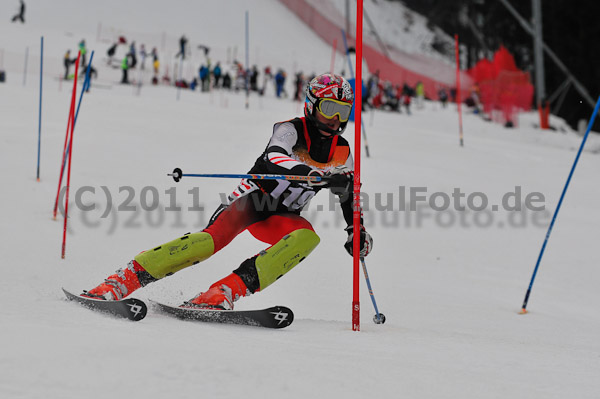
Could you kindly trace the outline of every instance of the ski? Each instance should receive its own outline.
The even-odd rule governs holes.
[[[240,311],[230,310],[223,310],[203,309],[176,307],[153,301],[150,301],[151,306],[157,311],[164,314],[184,320],[230,324],[254,326],[277,329],[289,326],[292,322],[294,317],[293,312],[289,308],[282,306],[276,306],[260,310],[244,310]]]
[[[133,321],[137,321],[141,320],[146,316],[147,310],[146,304],[141,300],[133,298],[126,298],[121,300],[115,301],[88,298],[73,294],[63,288],[63,291],[68,299],[76,302],[89,309],[113,315],[119,317],[126,318]]]

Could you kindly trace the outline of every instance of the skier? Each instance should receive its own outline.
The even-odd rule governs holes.
[[[23,0],[20,0],[19,12],[10,20],[13,22],[19,21],[24,24],[25,4]]]
[[[175,58],[178,58],[180,55],[182,60],[185,60],[186,56],[186,48],[188,40],[185,35],[182,35],[179,41],[180,50],[179,53],[176,54]]]
[[[249,173],[254,174],[268,173],[310,176],[327,176],[331,180],[307,183],[284,180],[261,180],[243,179],[224,204],[220,205],[204,230],[178,238],[170,242],[138,254],[125,268],[119,270],[94,289],[84,292],[81,296],[109,300],[119,300],[148,284],[208,258],[223,248],[240,233],[247,230],[256,238],[272,246],[245,260],[229,275],[211,285],[209,289],[181,305],[186,308],[233,309],[233,301],[263,290],[303,260],[319,243],[320,239],[309,222],[300,215],[302,209],[319,190],[328,188],[339,197],[348,235],[345,248],[352,256],[353,248],[353,214],[351,189],[353,181],[353,161],[347,141],[340,136],[345,130],[354,100],[353,92],[348,82],[342,76],[325,74],[314,78],[307,87],[304,116],[275,124],[272,136],[264,152],[256,161]],[[360,224],[360,256],[367,256],[372,249],[373,239]]]

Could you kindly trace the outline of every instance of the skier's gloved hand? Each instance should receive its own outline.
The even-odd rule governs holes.
[[[324,172],[318,169],[312,169],[308,174],[308,176],[315,177],[322,177],[325,175]],[[327,184],[325,180],[320,180],[322,181],[310,181],[308,182],[309,186],[318,187],[326,187],[326,183]]]
[[[341,196],[346,194],[350,192],[354,179],[353,170],[344,165],[340,165],[333,168],[328,171],[325,175],[327,179],[327,183],[326,187],[330,189],[332,193]]]
[[[363,257],[367,256],[371,251],[373,247],[373,240],[369,233],[365,229],[361,224],[360,229],[360,256]],[[346,242],[344,246],[347,252],[353,257],[353,238],[354,240],[353,226],[351,225],[344,230],[348,232],[348,237]]]

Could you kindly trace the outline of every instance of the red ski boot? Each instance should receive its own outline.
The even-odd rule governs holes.
[[[237,274],[233,273],[210,286],[209,290],[200,294],[189,301],[185,302],[181,307],[227,310],[233,310],[233,303],[240,298],[251,294],[242,280]]]
[[[134,291],[143,286],[140,280],[140,275],[144,274],[148,274],[143,267],[134,260],[132,260],[125,269],[120,269],[114,274],[109,276],[103,283],[89,291],[85,291],[81,296],[97,299],[112,300],[120,300],[131,294]]]

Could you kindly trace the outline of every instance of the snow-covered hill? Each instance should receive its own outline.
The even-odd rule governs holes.
[[[139,90],[117,84],[121,73],[100,63],[110,43],[103,32],[112,29],[132,38],[156,38],[169,37],[162,57],[177,53],[177,38],[185,33],[193,44],[205,44],[214,49],[213,60],[226,59],[228,47],[243,55],[245,11],[250,11],[251,63],[315,72],[329,70],[332,51],[276,1],[131,1],[88,2],[71,0],[28,1],[25,26],[8,22],[18,3],[1,3],[0,42],[8,82],[0,83],[0,176],[2,181],[0,241],[2,245],[0,395],[7,398],[206,397],[237,398],[311,397],[508,398],[596,398],[599,391],[598,257],[595,244],[600,218],[597,202],[598,143],[592,140],[581,158],[542,262],[526,316],[518,314],[539,250],[581,139],[560,120],[550,121],[563,132],[536,130],[536,114],[521,115],[518,129],[506,129],[468,113],[464,115],[465,147],[459,147],[456,109],[429,102],[409,115],[383,112],[363,114],[371,157],[362,160],[367,230],[374,236],[374,251],[366,260],[378,307],[388,317],[385,325],[372,324],[373,311],[365,284],[361,281],[361,332],[351,332],[352,262],[342,247],[346,237],[338,208],[331,210],[326,192],[314,199],[305,215],[321,237],[321,244],[301,265],[263,292],[237,302],[239,310],[281,304],[293,308],[296,318],[293,325],[281,331],[183,322],[152,313],[136,324],[93,313],[65,300],[60,288],[89,289],[140,252],[203,226],[220,201],[219,194],[231,192],[235,180],[184,179],[176,185],[166,174],[177,166],[190,173],[242,173],[248,170],[268,142],[273,123],[302,114],[301,104],[268,93],[263,97],[251,96],[247,110],[243,93],[182,91],[166,86],[145,85]],[[74,138],[67,259],[61,259],[62,219],[52,219],[70,98],[70,84],[53,79],[61,72],[61,55],[83,38],[98,55],[99,81],[83,99]],[[176,304],[197,294],[265,246],[245,232],[213,258],[140,290],[134,296]],[[39,39],[45,35],[45,64],[40,183],[35,180],[37,155]],[[459,189],[464,210],[436,210]],[[418,201],[416,210],[400,211],[410,199],[410,190],[437,202]],[[509,211],[516,193],[535,201],[520,211]],[[143,211],[149,197],[157,193],[158,207]],[[26,48],[29,52],[28,75],[24,85],[22,72]],[[131,191],[136,211],[122,209]],[[203,56],[199,54],[188,63],[194,72]],[[74,202],[77,191],[87,188],[78,207]],[[490,202],[485,210],[475,211],[485,196]],[[353,142],[354,126],[349,126],[344,136]],[[173,202],[182,206],[181,212],[167,211]],[[82,210],[95,203],[96,210]]]

